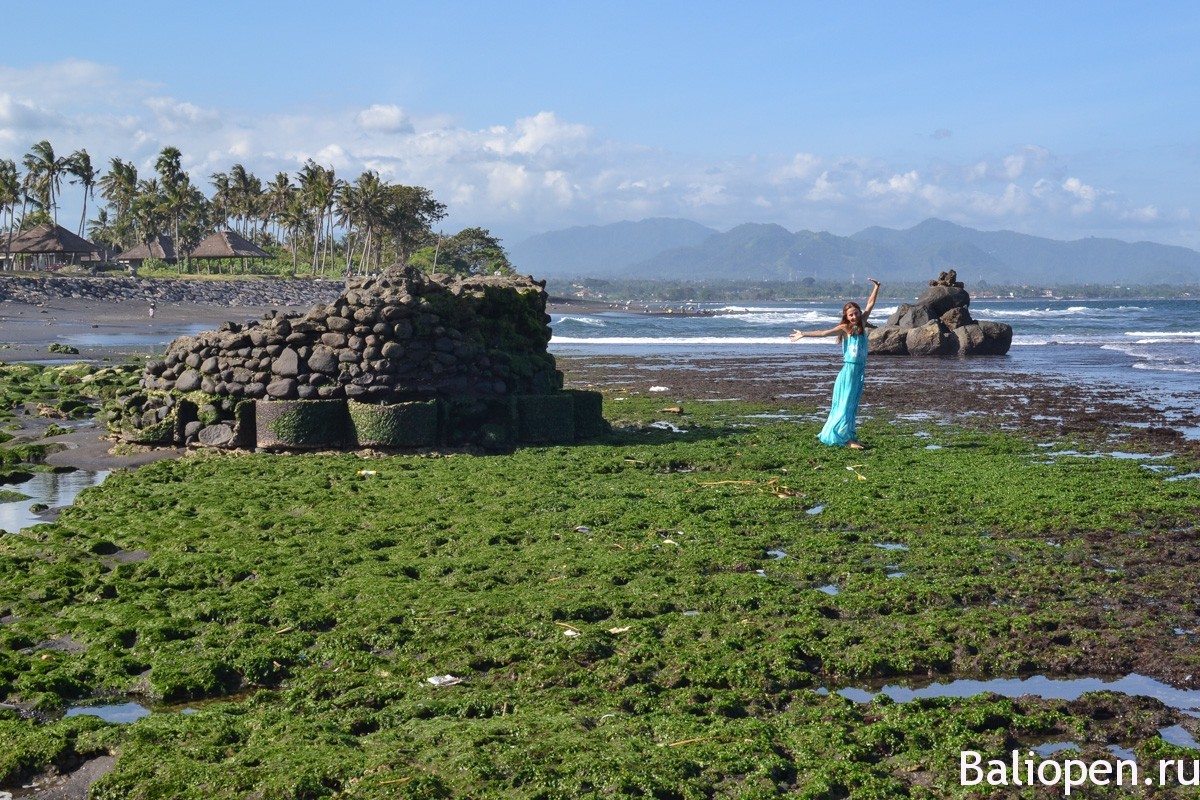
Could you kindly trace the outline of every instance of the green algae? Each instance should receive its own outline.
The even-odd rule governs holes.
[[[153,464],[85,492],[58,522],[0,540],[0,671],[0,696],[49,711],[75,700],[131,694],[169,702],[240,695],[189,714],[156,714],[129,725],[0,718],[14,745],[0,769],[7,782],[77,753],[117,751],[117,767],[93,789],[95,797],[601,797],[966,797],[955,772],[960,749],[994,752],[1059,734],[1109,742],[1082,704],[990,697],[859,704],[819,690],[846,680],[921,675],[995,675],[1127,668],[1149,642],[1161,648],[1166,668],[1194,666],[1196,654],[1170,630],[1195,627],[1194,565],[1181,556],[1194,541],[1200,491],[1123,459],[1046,460],[1037,445],[1009,433],[939,428],[935,451],[905,423],[864,423],[865,453],[823,447],[810,424],[753,419],[755,409],[732,403],[708,403],[675,422],[686,434],[650,426],[663,417],[649,400],[629,399],[605,407],[615,432],[587,446],[528,448],[500,456],[209,455]],[[1129,723],[1124,743],[1155,753],[1153,728]],[[448,673],[463,682],[436,688],[426,678]],[[1164,462],[1185,473],[1196,467],[1175,456]]]

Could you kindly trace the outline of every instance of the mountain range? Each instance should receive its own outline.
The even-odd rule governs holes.
[[[1142,284],[1200,284],[1200,252],[1183,247],[1103,238],[1062,241],[1007,231],[980,231],[932,218],[904,231],[874,226],[847,237],[804,230],[792,232],[779,225],[747,223],[723,232],[686,220],[657,218],[599,226],[575,227],[534,236],[510,248],[510,259],[518,270],[539,277],[635,278],[671,280],[733,281],[840,281],[870,277],[893,281],[923,281],[951,268],[969,280],[1003,284],[1026,283],[1049,285],[1113,283]]]

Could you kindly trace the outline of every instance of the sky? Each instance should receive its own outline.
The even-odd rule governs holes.
[[[509,245],[550,230],[656,217],[685,218],[723,231],[748,221],[846,235],[871,226],[908,228],[932,216],[982,230],[1009,230],[1066,240],[1092,236],[1200,247],[1200,5],[1189,2],[768,2],[528,0],[304,3],[211,0],[197,4],[48,2],[7,6],[0,58],[0,157],[20,161],[36,141],[48,140],[59,155],[86,148],[99,172],[115,157],[134,162],[145,177],[162,147],[176,146],[192,179],[211,195],[209,176],[240,164],[266,181],[311,159],[349,180],[370,169],[389,182],[425,186],[449,208],[444,230],[485,227]],[[77,228],[81,188],[64,184],[60,223]]]

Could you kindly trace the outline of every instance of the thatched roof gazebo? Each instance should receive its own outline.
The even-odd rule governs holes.
[[[49,255],[70,256],[100,253],[100,248],[59,225],[51,223],[41,223],[21,233],[12,239],[11,244],[7,244],[7,251],[14,255],[24,255],[45,256]]]
[[[213,233],[200,242],[188,255],[193,259],[238,259],[259,258],[268,259],[273,257],[271,253],[266,252],[232,230],[225,230]]]
[[[159,235],[148,242],[142,243],[118,255],[115,260],[122,262],[141,262],[148,259],[155,259],[170,263],[176,263],[178,259],[173,239],[169,236]]]
[[[189,259],[204,260],[237,260],[243,262],[247,259],[274,259],[272,254],[258,247],[234,231],[225,230],[215,232],[204,239],[186,255]]]

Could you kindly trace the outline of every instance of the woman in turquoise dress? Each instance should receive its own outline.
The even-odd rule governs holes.
[[[866,322],[875,305],[880,285],[878,281],[872,278],[873,288],[864,308],[852,301],[844,305],[840,322],[836,327],[822,331],[802,332],[794,329],[789,339],[794,342],[806,337],[823,337],[836,335],[843,348],[843,366],[835,382],[830,413],[827,421],[818,437],[822,443],[833,446],[846,445],[853,449],[863,449],[863,445],[857,441],[856,418],[863,387],[868,349],[868,338],[866,332]]]

